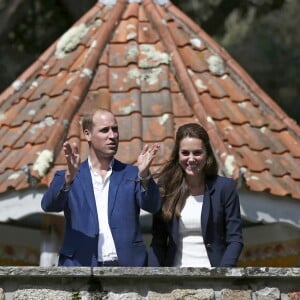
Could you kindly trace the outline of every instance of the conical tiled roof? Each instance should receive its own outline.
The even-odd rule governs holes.
[[[103,107],[111,109],[118,119],[121,140],[118,156],[123,161],[134,163],[143,143],[159,142],[161,146],[160,157],[154,162],[157,168],[169,154],[174,141],[174,134],[179,125],[188,122],[200,122],[208,131],[223,174],[244,180],[246,187],[251,191],[265,191],[273,195],[284,196],[300,199],[300,127],[287,116],[273,100],[268,97],[231,56],[190,19],[169,1],[148,0],[140,1],[100,1],[47,50],[40,58],[0,95],[0,118],[1,122],[0,137],[1,152],[0,157],[0,194],[12,190],[20,191],[28,188],[48,185],[55,170],[65,168],[65,161],[61,149],[63,141],[67,138],[79,143],[82,159],[87,157],[87,146],[80,128],[80,116],[93,107]]]

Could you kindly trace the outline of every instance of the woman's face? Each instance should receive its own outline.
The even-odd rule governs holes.
[[[187,138],[182,139],[179,146],[179,163],[182,168],[187,175],[198,175],[202,173],[207,159],[207,155],[205,147],[201,139],[189,137],[185,137]]]

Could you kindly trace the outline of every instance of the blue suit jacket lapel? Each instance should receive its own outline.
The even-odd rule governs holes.
[[[202,233],[203,237],[205,237],[207,233],[207,227],[210,210],[211,204],[211,195],[213,194],[214,190],[214,188],[213,181],[207,181],[206,186],[205,184],[205,189],[204,193],[202,210],[201,217],[201,225]]]
[[[169,229],[168,229],[172,236],[175,243],[178,244],[179,232],[179,223],[180,221],[178,217],[174,216],[172,220],[173,221],[168,223]]]
[[[111,215],[115,204],[117,192],[120,186],[121,181],[125,173],[123,170],[125,165],[115,159],[113,164],[111,177],[110,180],[109,190],[108,199],[108,217],[110,218]]]
[[[77,176],[79,176],[81,184],[86,196],[86,200],[93,214],[97,221],[98,222],[97,210],[96,205],[95,197],[93,187],[92,180],[88,163],[86,159],[81,165]]]

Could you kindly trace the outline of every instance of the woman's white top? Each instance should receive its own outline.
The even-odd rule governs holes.
[[[186,201],[186,203],[181,213],[181,217],[179,223],[179,240],[175,262],[175,267],[211,267],[203,240],[202,232],[201,227],[201,214],[203,202],[203,195],[199,195],[197,196],[189,196]]]

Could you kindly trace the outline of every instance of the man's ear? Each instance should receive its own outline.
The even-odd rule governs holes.
[[[91,135],[90,131],[88,129],[84,129],[83,133],[86,140],[89,141],[90,141]]]

